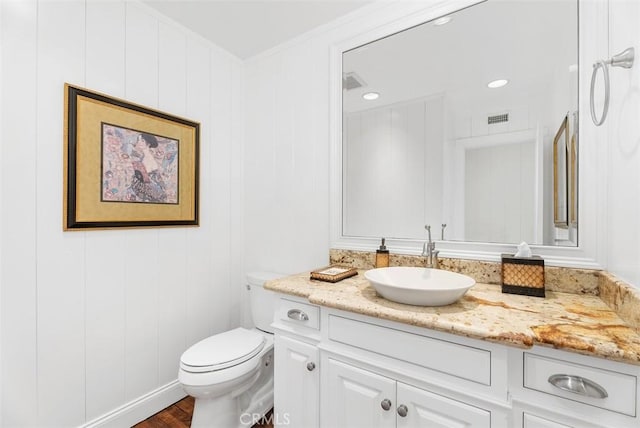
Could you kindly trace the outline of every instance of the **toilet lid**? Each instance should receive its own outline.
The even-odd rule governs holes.
[[[191,346],[188,350],[184,352],[181,358],[181,364],[185,370],[192,372],[203,372],[219,370],[237,365],[248,360],[260,352],[264,346],[266,339],[262,334],[242,328],[238,328],[209,337]]]

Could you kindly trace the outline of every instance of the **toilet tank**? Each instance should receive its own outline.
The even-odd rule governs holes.
[[[276,293],[264,289],[263,286],[266,281],[283,277],[287,275],[271,272],[252,272],[247,274],[247,282],[249,293],[250,305],[252,318],[256,328],[269,333],[274,333],[270,325],[273,321],[273,317],[276,307]]]

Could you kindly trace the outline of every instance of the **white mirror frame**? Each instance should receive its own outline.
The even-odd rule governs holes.
[[[581,116],[579,123],[579,149],[578,247],[532,246],[533,253],[542,256],[548,265],[595,269],[602,269],[606,264],[606,204],[597,201],[607,201],[607,161],[607,129],[595,127],[588,118],[589,104],[589,84],[592,65],[597,59],[607,57],[608,33],[608,17],[606,0],[579,1],[579,109]],[[351,49],[456,11],[483,2],[478,0],[443,0],[426,3],[408,2],[390,2],[371,9],[368,18],[351,23],[348,37],[332,46],[330,64],[330,241],[332,249],[347,249],[373,252],[379,244],[379,238],[347,237],[342,234],[342,53]],[[436,241],[441,257],[491,261],[500,261],[501,253],[515,253],[516,244],[505,244],[452,241]],[[420,255],[426,235],[424,240],[399,240],[387,239],[387,246],[392,253]],[[440,225],[434,225],[437,237]]]

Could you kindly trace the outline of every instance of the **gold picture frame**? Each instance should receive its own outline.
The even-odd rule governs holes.
[[[569,155],[569,180],[568,184],[569,190],[569,226],[576,227],[578,223],[578,155],[579,147],[577,128],[578,121],[577,112],[574,112],[570,132],[571,136],[570,140]]]
[[[568,118],[568,114],[563,120],[554,138],[553,149],[553,192],[554,202],[553,206],[554,212],[554,226],[565,229],[569,227],[569,170],[570,172],[569,161],[570,157],[569,150],[570,143],[569,139]]]
[[[128,102],[65,83],[64,153],[63,230],[79,230],[130,227],[198,226],[198,217],[199,181],[199,123]]]

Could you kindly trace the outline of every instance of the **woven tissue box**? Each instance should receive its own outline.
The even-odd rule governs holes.
[[[525,295],[539,297],[545,297],[544,260],[538,256],[534,256],[525,258],[507,254],[502,254],[502,292],[505,293]]]

